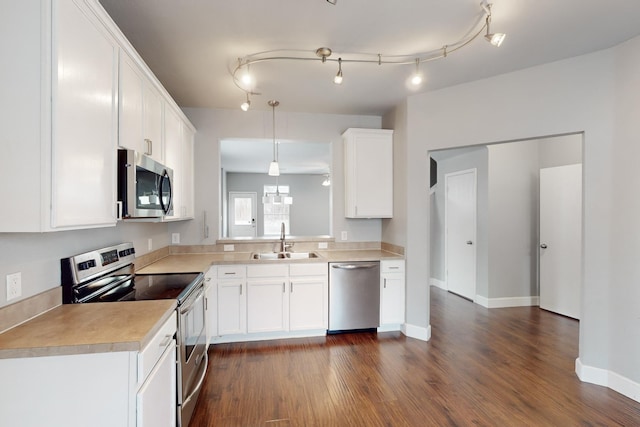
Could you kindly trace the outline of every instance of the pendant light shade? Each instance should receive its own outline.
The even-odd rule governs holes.
[[[275,160],[270,163],[269,168],[268,175],[271,176],[278,176],[280,175],[279,166],[278,162]]]
[[[273,159],[269,166],[268,175],[271,176],[280,176],[280,170],[278,162],[278,149],[276,140],[275,135],[275,107],[279,106],[279,101],[275,100],[271,100],[267,103],[272,107],[273,115],[272,113],[273,119]]]

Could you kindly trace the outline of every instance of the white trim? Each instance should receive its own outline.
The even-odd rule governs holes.
[[[402,324],[396,323],[398,324],[384,324],[377,328],[377,332],[383,332],[398,331],[402,331],[403,329]]]
[[[428,325],[426,328],[418,326],[405,323],[402,327],[402,333],[407,336],[413,338],[424,341],[429,341],[431,337],[431,325]]]
[[[539,296],[506,297],[502,298],[487,298],[482,296],[476,295],[474,301],[476,303],[484,307],[489,308],[503,308],[512,307],[535,306],[539,306]]]
[[[618,374],[604,369],[584,365],[577,357],[575,364],[575,371],[578,377],[581,381],[607,387],[635,401],[640,402],[640,384]]]
[[[432,286],[445,290],[447,290],[446,283],[445,281],[438,279],[434,278],[430,278],[430,286]]]
[[[315,337],[326,336],[328,330],[324,329],[319,330],[287,331],[266,332],[262,333],[234,334],[219,336],[212,336],[211,339],[210,344],[230,343],[239,342],[263,341],[267,340],[296,338]]]

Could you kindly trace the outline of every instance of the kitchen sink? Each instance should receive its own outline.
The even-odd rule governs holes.
[[[261,260],[276,260],[283,259],[281,260],[302,259],[310,259],[319,257],[317,253],[313,252],[269,252],[267,253],[256,253],[252,254],[252,259]]]

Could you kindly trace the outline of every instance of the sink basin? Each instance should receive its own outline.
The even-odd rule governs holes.
[[[270,252],[268,253],[256,253],[252,254],[252,259],[272,260],[276,260],[280,259],[284,260],[291,259],[305,259],[318,258],[318,255],[314,252],[282,252],[276,253]]]

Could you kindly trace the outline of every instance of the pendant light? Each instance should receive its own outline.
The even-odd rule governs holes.
[[[269,166],[268,176],[279,176],[280,174],[279,166],[278,161],[278,150],[275,135],[275,107],[279,106],[279,101],[275,100],[269,100],[268,103],[272,108],[273,114],[273,159]]]

